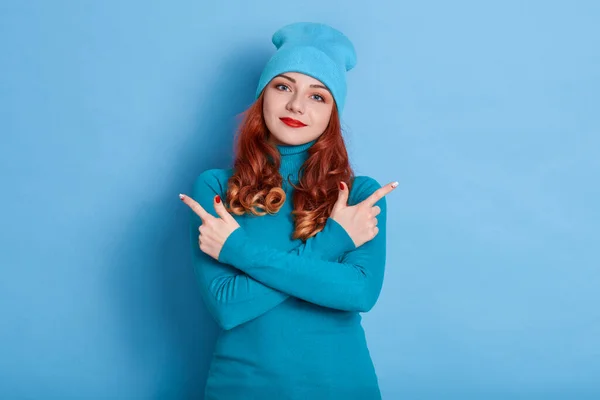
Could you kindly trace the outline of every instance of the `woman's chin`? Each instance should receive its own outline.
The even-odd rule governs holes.
[[[271,143],[273,143],[277,145],[294,145],[296,140],[293,139],[295,138],[291,138],[285,137],[288,135],[282,135],[274,136],[276,135],[271,135]]]

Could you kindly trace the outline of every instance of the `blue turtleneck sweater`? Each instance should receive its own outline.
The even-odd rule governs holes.
[[[386,198],[379,200],[378,236],[357,248],[343,227],[329,217],[323,230],[304,242],[290,238],[294,228],[292,216],[294,189],[287,182],[288,176],[294,184],[298,184],[298,173],[316,139],[300,146],[277,146],[281,156],[280,172],[286,197],[285,203],[276,215],[232,215],[240,225],[226,240],[217,261],[201,251],[198,245],[200,218],[192,211],[190,227],[193,263],[203,299],[209,311],[222,329],[213,354],[205,391],[205,400],[261,400],[380,399],[378,382],[367,345],[359,313],[369,311],[376,302],[382,286],[386,256]],[[195,181],[192,196],[208,212],[218,218],[213,202],[216,194],[226,199],[227,181],[233,173],[233,169],[212,169],[202,172]],[[348,205],[360,203],[381,186],[375,179],[365,176],[356,176],[349,196]]]

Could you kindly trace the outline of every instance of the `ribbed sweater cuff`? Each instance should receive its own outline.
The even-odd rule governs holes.
[[[331,218],[328,218],[321,232],[317,233],[316,237],[320,235],[327,239],[326,250],[328,255],[332,255],[336,258],[344,253],[355,249],[356,247],[352,239],[347,232],[338,222]],[[316,240],[321,239],[315,237]]]
[[[225,242],[218,257],[218,261],[233,266],[240,265],[237,263],[243,261],[245,257],[241,247],[248,243],[249,237],[241,226],[232,232]]]

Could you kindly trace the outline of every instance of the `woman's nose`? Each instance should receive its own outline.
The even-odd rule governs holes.
[[[303,113],[304,109],[304,105],[302,100],[299,96],[295,95],[289,101],[287,106],[288,110],[297,113]]]

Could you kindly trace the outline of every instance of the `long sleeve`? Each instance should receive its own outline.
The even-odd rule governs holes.
[[[190,238],[191,242],[193,267],[198,281],[203,300],[212,316],[221,328],[228,330],[257,317],[270,310],[287,299],[289,295],[265,285],[236,268],[218,261],[201,251],[198,245],[198,228],[202,222],[196,214],[190,211]],[[287,254],[307,259],[334,260],[338,259],[342,254],[355,248],[353,241],[341,225],[330,219],[321,232],[291,250]],[[195,180],[192,196],[205,210],[214,216],[219,217],[214,208],[214,196],[218,194],[223,196],[225,191],[218,177],[217,170],[206,170]]]
[[[323,306],[341,310],[364,312],[369,311],[375,304],[379,296],[383,282],[386,256],[386,230],[387,206],[385,196],[376,203],[382,210],[377,218],[379,231],[374,239],[344,254],[341,262],[312,258],[308,258],[271,248],[267,243],[262,243],[246,234],[242,227],[235,230],[227,239],[219,255],[219,261],[233,266],[259,281],[286,294]],[[360,203],[381,186],[374,179],[369,178],[354,203]],[[344,237],[338,232],[340,240]]]

